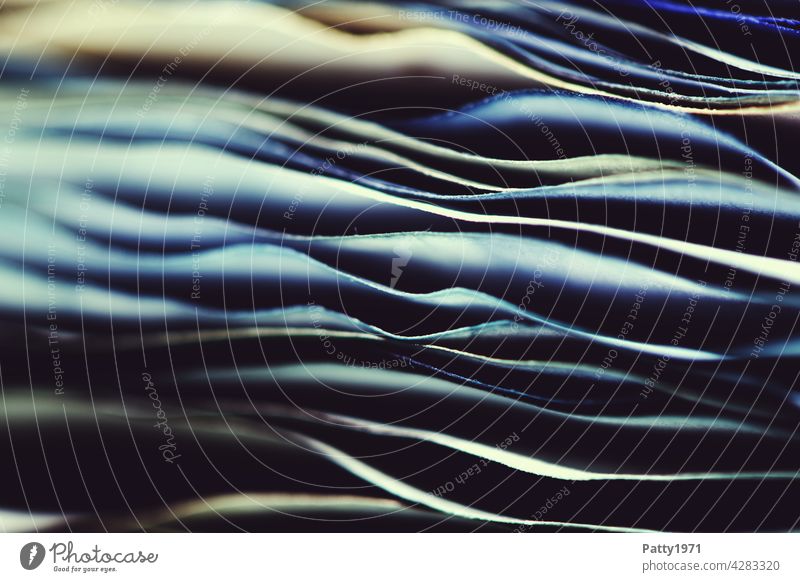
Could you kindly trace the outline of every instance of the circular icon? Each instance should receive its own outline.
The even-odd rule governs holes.
[[[44,559],[45,555],[45,549],[43,545],[37,542],[30,542],[23,546],[20,552],[20,562],[23,568],[27,570],[32,570],[40,566]]]

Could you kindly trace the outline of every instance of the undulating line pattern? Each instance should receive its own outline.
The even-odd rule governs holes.
[[[10,531],[795,531],[800,483],[800,332],[800,163],[795,155],[800,93],[791,57],[800,42],[800,6],[795,2],[650,0],[373,2],[54,0],[0,6],[0,392],[0,528]]]

